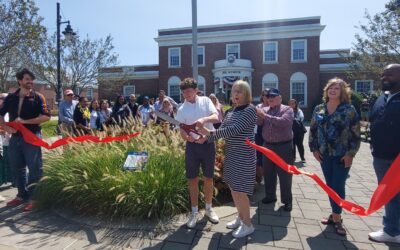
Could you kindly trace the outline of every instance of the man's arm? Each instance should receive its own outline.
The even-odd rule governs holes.
[[[15,122],[18,122],[24,124],[40,124],[46,122],[50,120],[50,117],[47,115],[42,115],[42,114],[38,116],[38,117],[30,119],[25,120],[20,118],[21,117],[16,118]]]

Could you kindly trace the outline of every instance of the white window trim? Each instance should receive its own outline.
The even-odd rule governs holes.
[[[133,90],[133,94],[136,94],[136,89],[135,85],[126,85],[124,86],[123,87],[123,94],[124,96],[128,96],[126,93],[127,91],[128,86],[129,88],[133,87],[134,91]]]
[[[86,97],[92,99],[93,99],[93,88],[91,87],[87,87],[86,90]],[[90,92],[90,97],[89,95]]]
[[[181,53],[181,48],[179,47],[170,47],[172,48],[168,48],[168,67],[171,68],[180,68],[182,63],[181,60],[182,62]],[[179,64],[178,66],[174,65],[173,66],[170,64],[171,60],[170,61],[171,51],[173,49],[178,49],[179,53]]]
[[[278,41],[265,41],[267,42],[263,42],[263,52],[262,56],[263,60],[263,64],[274,64],[278,63]],[[273,43],[275,44],[275,61],[265,61],[265,49],[267,44],[270,44]]]
[[[205,46],[198,46],[198,48],[202,48],[203,50],[203,64],[198,64],[198,67],[204,67],[205,65]],[[192,49],[192,55],[191,53],[192,59],[192,67],[193,65],[193,46]]]
[[[290,99],[294,99],[293,98],[292,86],[293,82],[303,82],[304,84],[304,103],[303,105],[299,105],[299,107],[306,108],[307,108],[308,104],[307,98],[308,100],[307,92],[308,94],[307,87],[307,80],[293,80],[295,81],[290,81]]]
[[[168,96],[172,97],[171,96],[171,94],[170,87],[173,86],[179,86],[180,81],[181,81],[179,77],[177,76],[171,76],[168,79],[167,83],[168,89]],[[175,78],[179,80],[175,83],[172,83],[170,82],[171,78],[174,78],[177,77]],[[179,90],[179,94],[181,95],[181,90]]]
[[[294,63],[302,63],[307,62],[307,39],[294,39],[296,40],[291,40],[291,62]],[[294,42],[300,42],[303,41],[304,43],[304,60],[294,60],[293,57],[293,46]]]
[[[198,88],[200,91],[199,85],[200,83],[199,79],[201,76],[204,80],[204,90],[200,90],[202,91],[204,91],[204,95],[206,95],[206,80],[203,76],[199,75],[198,76]]]
[[[231,44],[226,44],[226,60],[228,57],[228,47],[231,46],[235,45],[238,46],[238,58],[235,59],[239,59],[241,58],[240,47],[240,43],[229,43]]]
[[[358,93],[360,92],[357,92],[357,84],[360,82],[370,82],[370,88],[369,92],[370,94],[373,90],[374,81],[372,80],[355,80],[354,91]]]
[[[279,89],[279,81],[264,81],[266,82],[262,82],[262,86],[260,87],[262,87],[261,91],[263,91],[265,89],[264,85],[267,84],[271,84],[271,83],[275,84],[276,87],[275,88]]]

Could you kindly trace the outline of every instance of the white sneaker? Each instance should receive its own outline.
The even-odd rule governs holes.
[[[391,236],[386,233],[382,230],[380,230],[378,231],[369,233],[369,239],[373,240],[371,241],[382,242],[382,243],[384,242],[399,243],[400,245],[400,235],[396,236]]]
[[[217,224],[215,223],[219,223],[219,218],[218,216],[212,208],[208,209],[207,208],[205,214],[211,222]]]
[[[195,227],[198,219],[198,214],[200,213],[196,212],[195,213],[191,213],[189,217],[188,221],[186,225],[187,225],[187,227],[191,229]]]
[[[248,226],[243,223],[241,223],[241,224],[232,234],[233,237],[236,238],[241,238],[249,235],[253,233],[255,229],[254,229],[253,225]]]
[[[238,217],[237,216],[235,220],[234,218],[234,220],[227,223],[226,226],[229,229],[237,229],[241,224],[241,219]]]

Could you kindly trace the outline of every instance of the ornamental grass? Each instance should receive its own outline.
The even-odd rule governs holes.
[[[131,120],[125,123],[122,128],[116,126],[108,130],[108,135],[119,135],[140,132],[139,136],[126,141],[107,143],[72,143],[64,147],[61,153],[51,151],[46,154],[44,161],[44,176],[38,184],[35,198],[38,202],[39,208],[59,207],[64,208],[70,208],[79,212],[110,218],[123,218],[128,217],[153,218],[157,219],[172,216],[186,211],[190,206],[184,167],[184,143],[179,134],[178,130],[169,130],[168,126],[157,126],[153,124],[147,127],[140,126],[140,122]],[[146,151],[150,155],[144,171],[127,171],[122,168],[128,153],[133,151]],[[104,132],[98,136],[106,136]]]

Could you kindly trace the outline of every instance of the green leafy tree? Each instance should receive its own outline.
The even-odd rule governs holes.
[[[34,1],[14,0],[0,0],[0,91],[4,92],[9,88],[6,85],[7,80],[16,69],[24,65],[26,55],[29,51],[34,50],[41,44],[41,35],[47,31],[40,23],[43,18],[39,16],[37,8]]]
[[[372,16],[366,10],[365,17],[367,20],[367,24],[362,24],[358,27],[361,33],[355,35],[356,40],[350,60],[353,76],[364,76],[367,74],[372,74],[376,76],[380,75],[383,67],[389,63],[400,62],[400,0],[391,0],[385,5],[386,9],[385,11]]]

